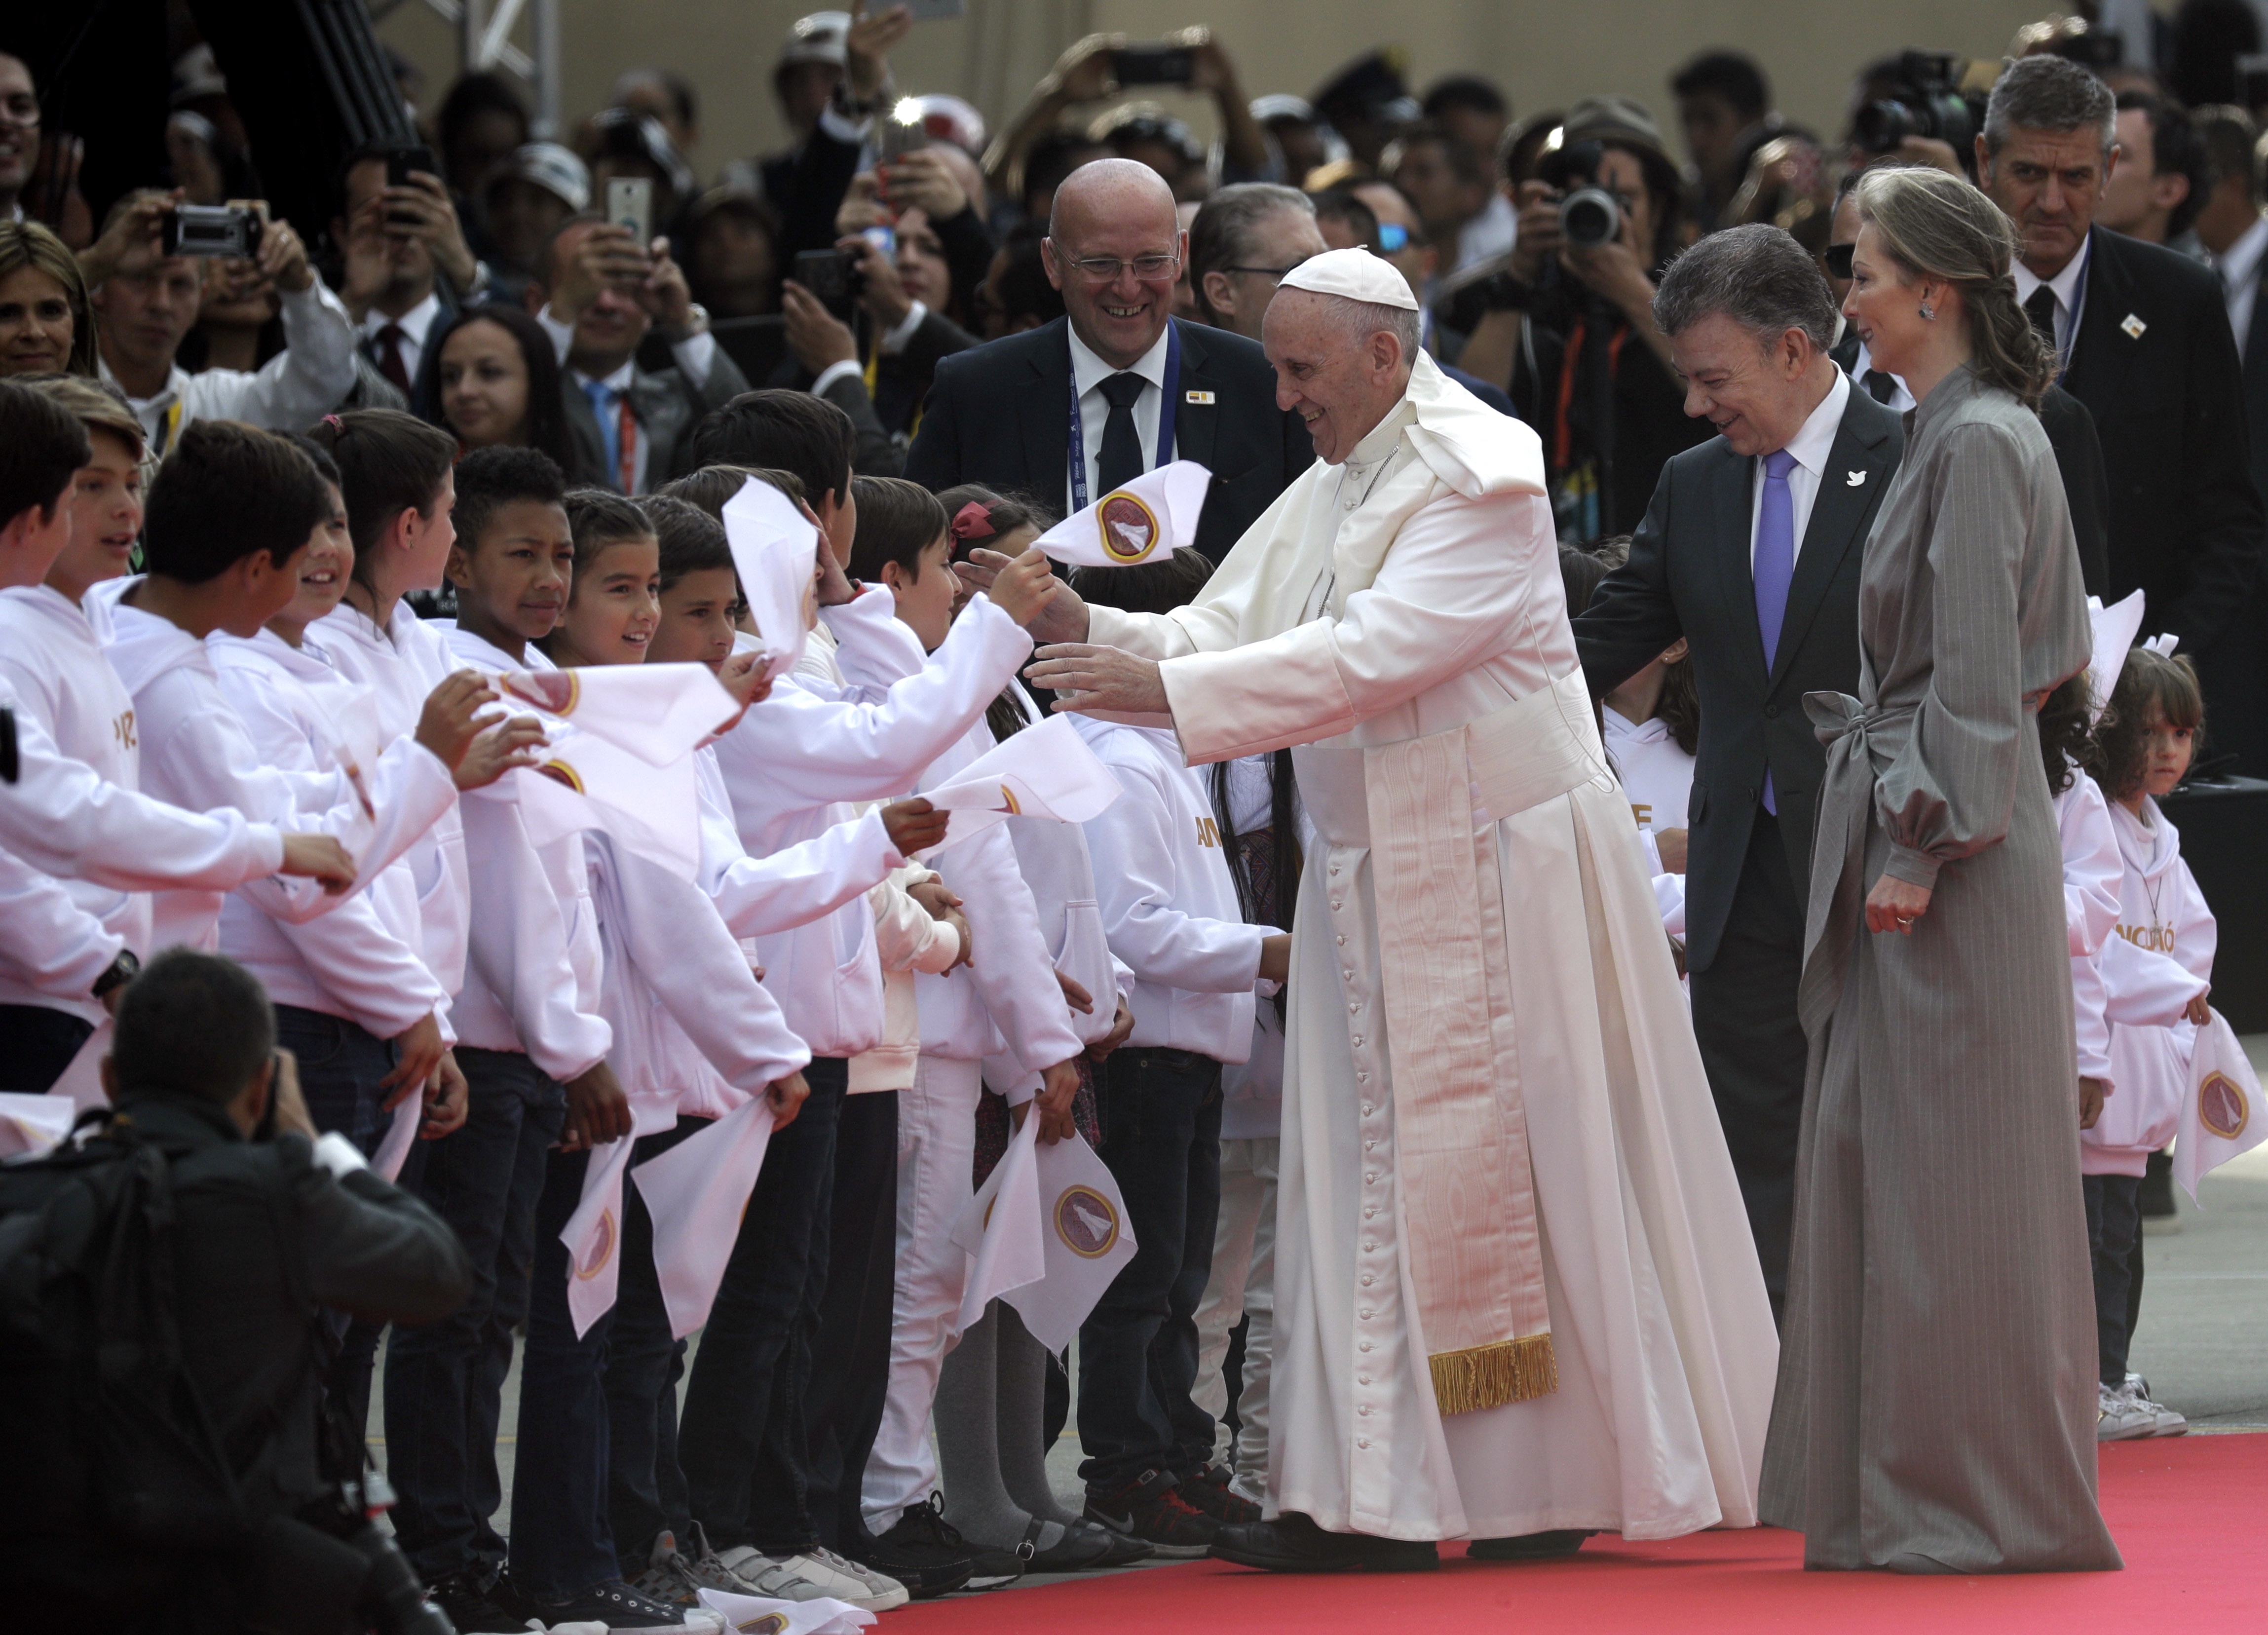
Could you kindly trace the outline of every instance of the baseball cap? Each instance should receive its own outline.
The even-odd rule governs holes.
[[[837,11],[820,11],[799,18],[788,31],[777,62],[780,67],[813,61],[841,67],[846,63],[846,39],[851,18],[849,13]]]
[[[560,144],[536,141],[517,148],[489,185],[491,192],[500,180],[522,180],[549,192],[578,212],[588,208],[591,197],[589,173],[583,161],[572,151]]]

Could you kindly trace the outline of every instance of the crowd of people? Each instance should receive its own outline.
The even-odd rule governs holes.
[[[719,1628],[707,1596],[890,1608],[1023,1577],[1205,1554],[1275,1571],[1423,1570],[1445,1538],[1502,1561],[1760,1520],[1803,1530],[1811,1565],[1951,1572],[2117,1566],[2094,1497],[2094,1443],[2185,1430],[2131,1367],[2147,1215],[2172,1210],[2166,1155],[2210,1010],[2214,921],[2159,803],[2197,769],[2268,774],[2268,649],[2258,585],[2268,470],[2268,151],[2239,0],[2187,0],[2174,17],[2050,18],[1988,63],[1910,52],[1863,68],[1839,138],[1784,119],[1751,59],[1712,50],[1670,81],[1685,159],[1647,106],[1610,94],[1526,114],[1471,73],[1411,94],[1394,52],[1367,53],[1307,99],[1256,89],[1209,32],[1078,42],[1005,126],[892,76],[909,11],[816,11],[791,29],[770,77],[792,144],[702,176],[695,91],[666,68],[631,68],[568,143],[539,140],[509,79],[468,73],[400,145],[345,153],[325,229],[275,218],[210,51],[180,64],[162,175],[90,210],[25,63],[0,55],[0,685],[16,787],[0,793],[0,1093],[111,1107],[86,1146],[146,1133],[178,1167],[272,1142],[199,1194],[258,1266],[183,1262],[183,1365],[254,1523],[309,1513],[378,1425],[399,1550],[458,1631]],[[563,826],[538,792],[577,676],[637,664],[705,671],[732,713],[660,776],[698,846],[677,860],[631,817]],[[972,1284],[971,1205],[1025,1139],[1091,1146],[1131,1253],[1080,1310],[1073,1351]],[[11,1529],[10,1560],[107,1627],[244,1627],[279,1594],[270,1536],[100,1580],[99,1505]],[[1023,814],[957,839],[946,792],[969,767],[1063,718],[1116,794],[1081,822]],[[806,626],[783,672],[734,520],[759,490],[816,534]],[[697,1156],[739,1178],[689,1307],[664,1199]],[[1111,502],[1170,537],[1140,566],[1069,566],[1042,536]],[[1134,87],[1164,75],[1218,105],[1210,145]],[[206,1331],[232,1300],[320,1314],[264,1337]],[[242,207],[235,254],[184,243],[183,207]],[[1203,470],[1193,512],[1127,493],[1186,461]],[[1069,1425],[1084,1499],[1066,1504],[1045,1461]]]

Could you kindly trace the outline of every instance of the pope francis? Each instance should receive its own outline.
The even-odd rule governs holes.
[[[1452,383],[1418,348],[1419,314],[1399,272],[1359,248],[1318,254],[1285,276],[1263,326],[1280,406],[1306,418],[1319,459],[1242,537],[1197,601],[1162,617],[1087,607],[1064,588],[1042,615],[1034,682],[1063,693],[1057,708],[1170,720],[1193,765],[1294,746],[1300,796],[1314,832],[1296,909],[1285,1090],[1269,1520],[1225,1529],[1216,1556],[1278,1571],[1432,1567],[1436,1540],[1470,1536],[1483,1559],[1566,1554],[1595,1530],[1657,1539],[1720,1524],[1752,1525],[1778,1345],[1756,1258],[1624,799],[1605,760],[1567,622],[1538,438]]]

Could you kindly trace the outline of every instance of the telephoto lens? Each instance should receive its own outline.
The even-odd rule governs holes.
[[[1614,195],[1598,187],[1583,187],[1569,192],[1558,205],[1558,216],[1563,236],[1569,244],[1588,247],[1611,242],[1621,233],[1622,211]]]

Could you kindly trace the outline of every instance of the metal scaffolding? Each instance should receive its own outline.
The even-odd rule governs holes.
[[[457,28],[460,72],[502,69],[526,82],[534,96],[534,136],[555,140],[560,129],[561,86],[560,57],[560,0],[422,0],[425,7]],[[384,18],[405,0],[371,0],[372,18]],[[512,39],[524,14],[529,18],[529,47],[525,49]]]

